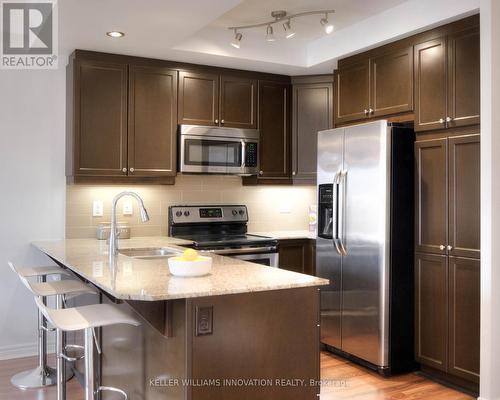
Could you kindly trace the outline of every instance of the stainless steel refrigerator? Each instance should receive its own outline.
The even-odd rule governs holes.
[[[380,373],[389,374],[411,370],[414,366],[413,343],[413,189],[413,144],[416,136],[411,128],[392,126],[386,120],[318,132],[318,163],[317,167],[318,215],[316,266],[317,275],[330,280],[330,285],[321,289],[321,341],[330,350],[377,369]]]

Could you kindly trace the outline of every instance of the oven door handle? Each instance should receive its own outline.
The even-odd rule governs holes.
[[[226,249],[210,250],[200,250],[203,252],[207,252],[216,254],[220,255],[233,254],[256,254],[263,253],[276,252],[278,248],[271,246],[267,246],[269,247],[249,248]]]

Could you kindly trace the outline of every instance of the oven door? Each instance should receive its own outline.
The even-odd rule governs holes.
[[[251,262],[277,268],[279,267],[279,258],[278,253],[260,253],[256,254],[246,254],[230,255],[228,256]]]

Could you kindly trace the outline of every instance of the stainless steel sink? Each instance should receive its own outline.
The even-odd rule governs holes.
[[[120,249],[119,253],[129,257],[140,259],[157,259],[166,258],[182,254],[182,251],[176,249],[168,248],[137,248],[135,249]]]

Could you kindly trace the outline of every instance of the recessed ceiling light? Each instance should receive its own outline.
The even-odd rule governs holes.
[[[108,31],[110,32],[106,32],[106,35],[113,38],[119,38],[125,36],[125,33],[118,31]]]

